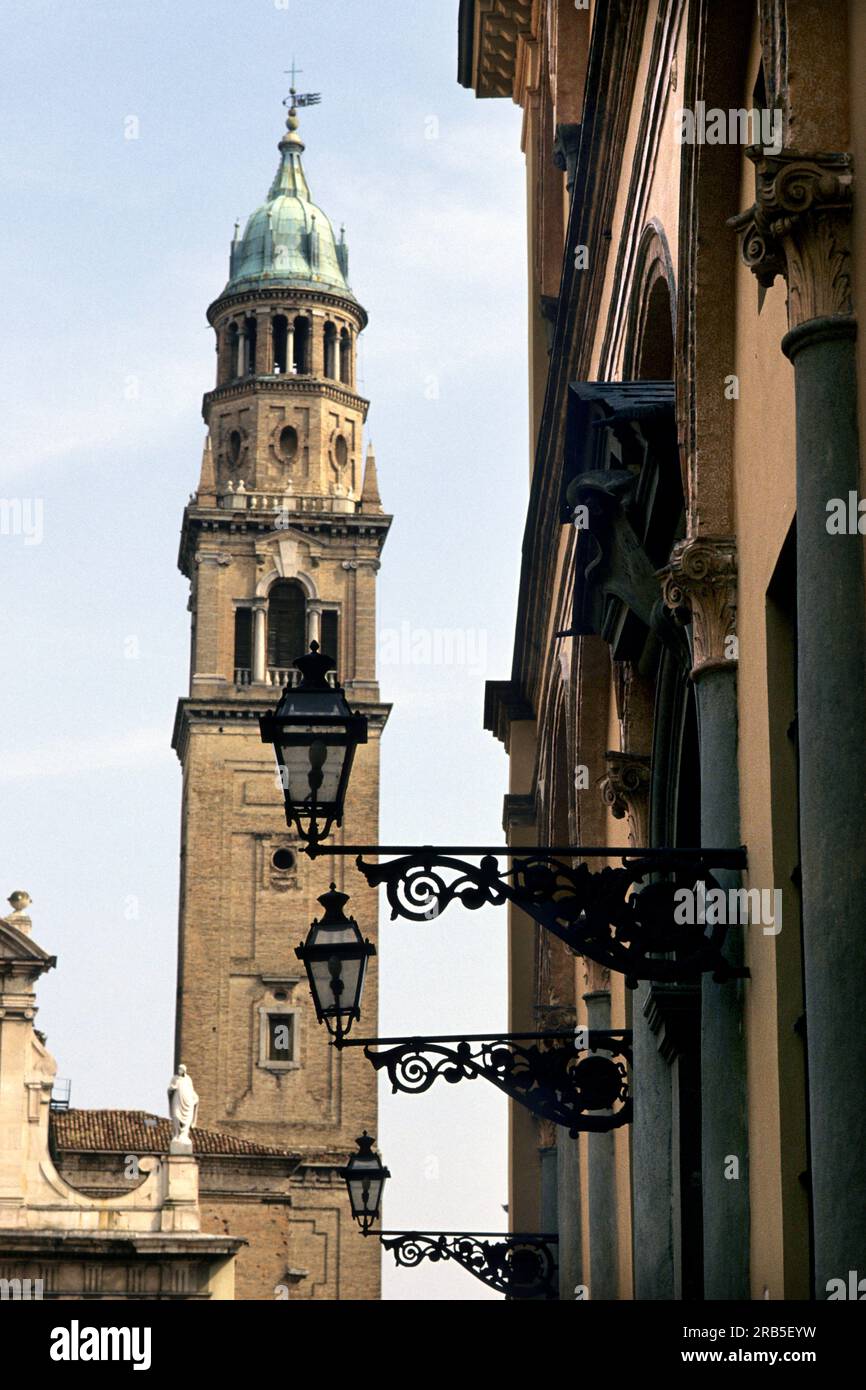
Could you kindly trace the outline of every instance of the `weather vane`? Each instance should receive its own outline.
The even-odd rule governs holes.
[[[284,99],[283,104],[290,108],[307,107],[319,104],[321,100],[321,93],[297,93],[296,88],[296,80],[303,70],[297,68],[294,59],[290,70],[285,70],[286,75],[290,75],[291,79],[290,95]]]

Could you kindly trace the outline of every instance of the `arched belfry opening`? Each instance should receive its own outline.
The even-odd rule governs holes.
[[[310,362],[311,358],[310,349],[310,319],[305,316],[297,316],[294,321],[293,346],[293,363],[295,374],[308,374],[311,369]]]
[[[295,659],[304,652],[306,644],[306,607],[304,590],[298,582],[293,580],[279,580],[272,587],[269,594],[267,628],[267,663],[269,670],[287,671],[292,669]]]
[[[257,350],[257,321],[255,315],[251,315],[246,318],[244,328],[244,336],[245,346],[243,368],[242,375],[255,375],[255,369]]]
[[[288,351],[288,322],[285,315],[279,314],[273,317],[272,330],[273,360],[272,371],[274,375],[283,375],[289,370]]]
[[[239,344],[239,334],[236,322],[231,322],[228,326],[226,337],[228,370],[227,375],[229,380],[235,379],[239,374],[238,362]]]

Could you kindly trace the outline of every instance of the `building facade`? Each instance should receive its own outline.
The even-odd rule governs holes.
[[[57,1066],[46,1045],[46,1037],[36,1026],[36,983],[57,961],[33,939],[28,895],[19,891],[10,897],[14,912],[0,920],[0,1300],[146,1300],[165,1301],[230,1300],[235,1296],[235,1255],[243,1241],[223,1230],[204,1233],[199,1198],[199,1166],[195,1157],[171,1145],[168,1123],[164,1122],[164,1144],[115,1154],[108,1179],[99,1190],[80,1184],[58,1156],[52,1102]]]
[[[376,941],[377,897],[334,855],[308,861],[286,824],[271,746],[262,743],[258,725],[313,640],[332,658],[349,702],[368,717],[369,742],[358,751],[341,832],[349,843],[377,843],[379,738],[388,713],[379,698],[375,664],[375,595],[379,558],[391,519],[383,513],[372,452],[364,459],[362,433],[368,404],[356,391],[357,339],[368,318],[348,285],[348,247],[312,200],[304,173],[296,107],[291,105],[271,191],[232,242],[229,281],[207,313],[216,339],[216,385],[203,399],[207,436],[198,487],[185,510],[178,564],[190,582],[191,644],[190,686],[178,709],[174,740],[183,771],[176,1061],[187,1064],[200,1095],[200,1124],[240,1138],[300,1154],[293,1197],[254,1210],[241,1190],[235,1208],[212,1215],[215,1228],[242,1228],[251,1246],[239,1256],[239,1296],[270,1297],[289,1267],[314,1272],[292,1286],[292,1297],[376,1298],[380,1287],[377,1245],[357,1239],[339,1173],[362,1130],[376,1127],[376,1077],[362,1056],[337,1052],[316,1020],[304,972],[293,951],[322,910],[316,901],[332,882],[351,893],[350,911],[371,941]],[[365,999],[365,1017],[377,1018],[375,969]]]
[[[510,1132],[510,1218],[514,1230],[559,1230],[561,1297],[601,1299],[828,1299],[866,1263],[866,1134],[844,1088],[864,1072],[864,1038],[852,1025],[864,971],[866,650],[859,438],[865,392],[856,328],[866,245],[853,174],[866,158],[866,102],[853,63],[866,38],[862,5],[802,0],[460,0],[460,81],[480,98],[511,98],[522,106],[527,179],[531,476],[511,677],[488,683],[486,722],[510,757],[505,823],[510,845],[578,845],[628,849],[746,848],[746,868],[715,873],[729,919],[724,951],[732,972],[626,985],[623,974],[572,952],[514,910],[509,931],[511,1029],[570,1024],[633,1030],[632,1125],[575,1139],[512,1105]]]

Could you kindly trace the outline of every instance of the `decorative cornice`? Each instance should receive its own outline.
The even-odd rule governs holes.
[[[269,394],[279,395],[286,394],[318,395],[350,409],[358,410],[366,421],[369,404],[368,400],[354,392],[329,380],[311,375],[296,376],[287,374],[278,376],[254,376],[241,378],[204,394],[202,404],[202,415],[205,423],[209,423],[210,410],[213,405],[248,395]]]
[[[848,153],[803,153],[790,148],[776,155],[766,153],[761,146],[752,146],[746,151],[756,168],[756,200],[752,207],[728,221],[741,237],[743,259],[763,286],[770,287],[779,274],[787,280],[789,327],[793,329],[814,318],[852,314],[850,227],[853,196],[852,159]]]
[[[616,751],[607,751],[606,756],[606,773],[599,783],[602,798],[616,819],[628,819],[630,845],[644,846],[648,841],[648,812],[650,777],[650,756]]]
[[[275,533],[273,515],[257,511],[237,512],[220,507],[203,507],[188,503],[184,512],[177,566],[186,577],[191,577],[195,553],[195,537],[200,531],[212,535],[246,536],[259,541]],[[393,519],[392,514],[302,512],[291,512],[291,531],[314,537],[325,535],[341,538],[350,536],[355,544],[366,538],[381,550]]]
[[[665,603],[681,623],[693,622],[692,675],[693,680],[708,670],[735,667],[737,659],[735,634],[737,605],[736,541],[729,537],[696,537],[678,543],[674,548],[669,565],[659,571]]]
[[[194,724],[200,727],[210,727],[212,731],[221,732],[224,725],[233,725],[232,732],[249,732],[254,735],[254,742],[260,747],[258,722],[261,714],[272,711],[279,692],[279,687],[266,687],[267,694],[244,687],[251,694],[244,696],[227,694],[223,697],[188,696],[180,698],[177,707],[171,745],[183,765],[187,753],[190,730]],[[369,731],[380,734],[386,725],[393,704],[377,700],[367,702],[362,691],[350,689],[351,683],[347,682],[347,696],[353,709],[361,709],[367,719]]]
[[[530,32],[533,7],[531,0],[462,0],[460,16],[460,52],[458,68],[458,79],[464,87],[473,87],[479,97],[508,97],[513,95],[519,37]]]
[[[38,977],[56,965],[56,957],[43,950],[23,929],[14,922],[14,916],[9,918],[0,918],[0,1018],[32,1019],[35,1009],[32,985]],[[24,917],[23,922],[27,922],[29,928],[29,919]]]
[[[484,728],[491,733],[507,747],[511,722],[533,720],[534,712],[519,686],[512,680],[488,680],[485,684],[484,715]]]
[[[260,286],[243,291],[220,295],[207,309],[208,322],[213,326],[222,314],[248,305],[265,310],[278,311],[283,304],[299,307],[315,304],[338,308],[359,322],[359,332],[368,324],[367,312],[356,300],[326,291],[263,282]]]

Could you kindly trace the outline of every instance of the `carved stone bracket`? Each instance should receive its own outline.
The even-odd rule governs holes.
[[[509,838],[515,829],[533,827],[536,821],[536,813],[535,798],[532,793],[507,793],[503,800],[503,811],[502,826]]]
[[[628,819],[629,843],[633,846],[640,846],[648,843],[648,809],[650,778],[650,756],[608,750],[606,754],[606,774],[599,783],[602,800],[609,806],[615,819]]]
[[[693,679],[708,670],[730,667],[737,660],[736,627],[737,570],[735,540],[725,537],[698,537],[679,542],[674,548],[669,565],[659,572],[663,589],[664,601],[681,623],[691,620],[693,627],[693,663],[691,674]]]
[[[699,984],[678,982],[671,984],[652,984],[648,991],[643,1011],[652,1032],[656,1037],[659,1050],[665,1061],[672,1064],[678,1056],[691,1052],[696,1055],[700,1046],[700,1008],[701,990]]]
[[[770,287],[778,274],[788,281],[789,328],[794,328],[814,318],[852,313],[850,230],[853,179],[851,155],[844,153],[803,153],[790,148],[777,155],[768,154],[758,145],[746,150],[756,169],[756,201],[748,210],[728,220],[742,238],[742,256],[762,286]]]

